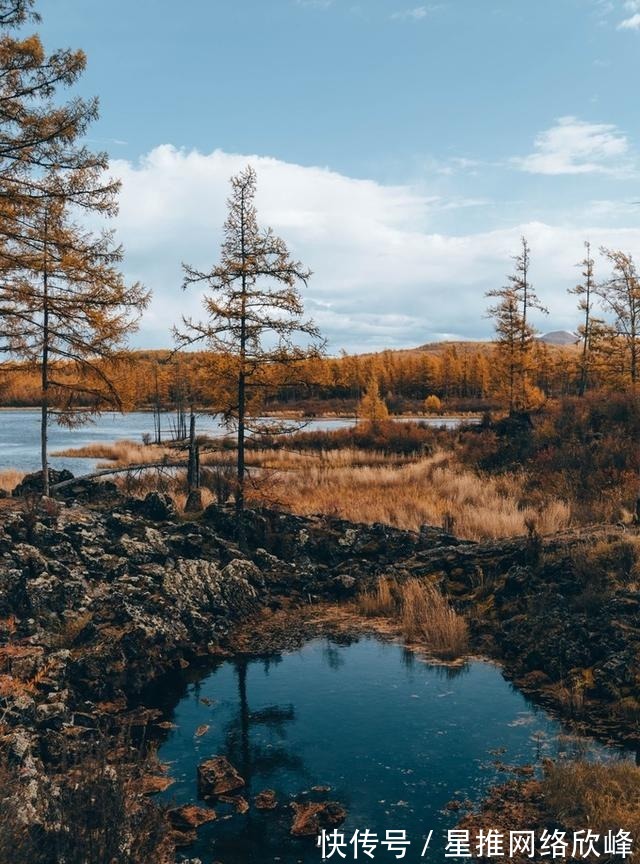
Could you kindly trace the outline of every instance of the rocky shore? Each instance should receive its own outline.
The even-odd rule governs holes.
[[[164,673],[242,650],[269,650],[250,621],[278,619],[285,639],[293,609],[298,626],[290,628],[292,638],[304,638],[305,623],[325,604],[345,604],[382,575],[434,579],[470,621],[475,650],[501,659],[507,674],[530,695],[599,734],[640,747],[640,597],[635,580],[635,538],[612,527],[542,539],[536,536],[485,544],[465,542],[427,525],[417,534],[379,525],[356,525],[325,517],[302,518],[268,510],[246,514],[246,545],[238,546],[234,514],[212,507],[193,520],[178,516],[170,499],[153,492],[143,501],[125,498],[106,488],[100,504],[77,503],[80,491],[72,488],[66,507],[47,499],[3,511],[0,520],[0,732],[9,770],[20,776],[20,792],[36,823],[43,782],[52,785],[79,741],[95,740],[97,728],[112,742],[123,728],[142,727],[149,718],[136,699],[145,686]],[[242,639],[245,630],[254,629],[254,639]]]

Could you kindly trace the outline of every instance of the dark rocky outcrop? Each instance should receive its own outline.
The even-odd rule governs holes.
[[[13,497],[25,497],[31,495],[35,495],[42,494],[43,488],[43,470],[27,474],[13,490],[12,493]],[[73,480],[74,476],[71,472],[65,469],[57,470],[49,467],[48,472],[50,486]]]
[[[229,509],[209,507],[198,521],[177,517],[171,499],[155,494],[142,501],[117,497],[108,509],[97,506],[6,510],[0,520],[0,641],[0,675],[12,680],[0,697],[7,752],[26,777],[34,779],[62,762],[69,741],[89,740],[98,726],[139,725],[150,718],[132,714],[130,704],[148,683],[164,673],[236,649],[238,629],[265,610],[295,610],[352,597],[383,575],[424,578],[436,582],[469,618],[476,648],[503,660],[507,673],[537,698],[611,735],[637,741],[640,715],[640,603],[632,536],[612,528],[564,534],[542,540],[536,536],[484,543],[463,542],[434,527],[411,533],[381,525],[358,525],[321,516],[305,518],[268,510],[246,513],[243,549],[237,543],[235,515]],[[340,814],[324,804],[296,812],[297,833],[333,825]],[[203,794],[216,797],[243,788],[236,772],[228,771],[226,787],[211,767],[201,780]],[[595,567],[583,550],[603,547]]]

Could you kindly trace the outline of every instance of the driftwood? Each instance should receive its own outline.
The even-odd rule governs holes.
[[[60,482],[51,486],[51,491],[57,491],[67,487],[101,478],[105,476],[128,473],[133,473],[149,469],[172,468],[188,468],[188,460],[182,460],[180,461],[162,461],[136,464],[112,468],[102,469],[95,472],[74,477],[73,479]],[[227,466],[231,463],[222,461],[208,462],[207,467],[210,465],[223,466]]]

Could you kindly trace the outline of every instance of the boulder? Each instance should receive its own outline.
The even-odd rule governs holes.
[[[295,814],[290,832],[292,836],[313,836],[319,834],[322,829],[337,827],[345,820],[347,812],[338,802],[331,802],[315,803],[311,802],[303,803],[291,803]]]
[[[176,509],[173,499],[168,495],[154,491],[147,494],[144,500],[139,504],[138,511],[140,515],[152,521],[167,521],[176,518]]]
[[[13,489],[12,493],[13,497],[23,497],[33,494],[42,494],[43,488],[43,475],[42,471],[38,471],[25,476],[19,484]],[[59,471],[49,468],[48,470],[50,486],[70,480],[74,480],[74,476],[70,471],[63,469]]]
[[[216,812],[212,809],[199,807],[196,805],[185,805],[168,811],[168,815],[172,827],[179,831],[189,831],[193,830],[208,822],[213,821],[217,818]]]
[[[255,795],[254,804],[257,810],[271,810],[276,808],[277,802],[276,792],[271,789],[266,789]]]
[[[198,796],[205,800],[227,794],[245,786],[245,781],[227,759],[223,756],[216,756],[199,765],[197,770],[198,790]]]

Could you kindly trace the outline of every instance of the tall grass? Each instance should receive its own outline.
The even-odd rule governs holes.
[[[24,473],[16,470],[8,469],[0,472],[0,489],[10,493],[21,481],[25,477]]]
[[[159,445],[146,445],[128,440],[114,442],[94,443],[80,447],[61,450],[52,453],[53,456],[63,457],[86,458],[104,460],[107,464],[97,466],[106,468],[118,465],[151,463],[158,461],[169,455],[176,456],[175,450]]]
[[[469,635],[466,620],[456,612],[435,585],[418,579],[409,579],[402,586],[402,628],[406,639],[411,642],[418,642],[426,644],[432,653],[447,659],[459,658],[468,648]]]
[[[577,830],[588,828],[604,836],[610,829],[614,834],[620,829],[627,831],[632,835],[635,850],[640,842],[640,767],[628,762],[589,763],[581,761],[552,763],[546,768],[542,788],[545,801],[555,818],[568,829]]]
[[[389,524],[403,529],[418,530],[422,524],[442,525],[446,521],[460,538],[475,540],[495,539],[526,534],[532,525],[542,535],[567,528],[572,514],[564,500],[552,499],[535,506],[524,501],[525,476],[516,473],[498,476],[482,475],[462,465],[448,451],[420,457],[345,448],[327,451],[251,450],[249,457],[250,471],[246,491],[247,501],[255,505],[276,505],[300,515],[327,514],[356,522]],[[107,468],[160,461],[166,456],[175,460],[177,454],[173,448],[122,441],[111,444],[93,444],[64,454],[109,460]],[[173,478],[149,476],[139,481],[140,492],[157,487],[181,497],[184,491],[184,478],[177,472]],[[215,450],[200,454],[203,467],[234,461],[234,452]],[[118,483],[129,483],[127,491],[136,492],[129,480],[119,479]]]
[[[456,659],[468,651],[469,637],[466,620],[452,608],[447,599],[434,584],[413,578],[400,583],[390,577],[380,577],[373,589],[362,593],[357,600],[359,612],[368,617],[386,617],[397,622],[406,641],[426,646],[432,654],[445,659]]]
[[[373,589],[361,593],[358,599],[358,610],[366,617],[395,617],[400,607],[401,603],[398,584],[395,580],[385,577],[380,577]]]
[[[497,477],[483,476],[462,466],[445,453],[423,457],[412,461],[375,454],[344,450],[331,452],[314,458],[297,454],[281,454],[278,462],[272,456],[271,465],[276,469],[268,488],[269,496],[297,514],[304,515],[323,513],[365,523],[381,522],[405,529],[417,530],[423,524],[442,525],[445,517],[453,517],[455,532],[461,538],[476,540],[493,539],[526,534],[531,523],[541,535],[564,529],[570,522],[570,508],[564,501],[552,500],[536,508],[522,503],[524,478],[516,474]]]

